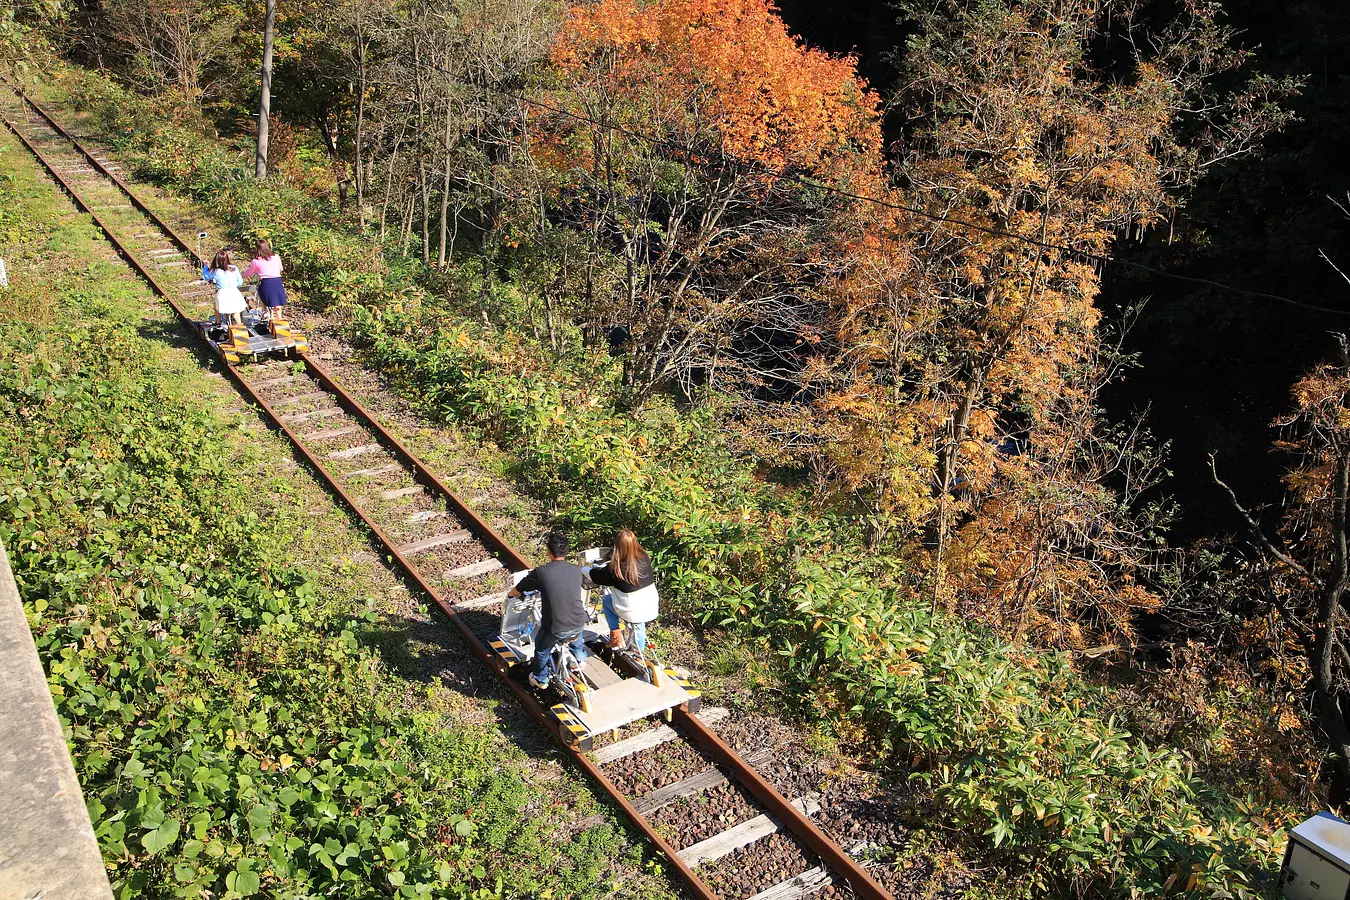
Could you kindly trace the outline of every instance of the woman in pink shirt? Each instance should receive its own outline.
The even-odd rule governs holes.
[[[276,310],[286,304],[287,300],[281,276],[283,268],[280,256],[273,252],[269,242],[263,238],[256,242],[251,262],[244,273],[244,279],[256,274],[260,277],[258,296],[265,306],[269,322],[278,317]]]

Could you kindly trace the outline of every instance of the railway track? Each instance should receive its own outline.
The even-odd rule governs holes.
[[[765,757],[743,758],[709,727],[727,712],[708,708],[696,715],[677,707],[669,725],[653,721],[633,724],[630,735],[582,753],[517,673],[510,673],[484,640],[495,629],[510,573],[531,567],[527,560],[454,493],[450,485],[389,433],[318,361],[301,351],[299,361],[222,365],[232,382],[293,445],[296,453],[369,530],[378,549],[439,608],[473,653],[505,682],[524,709],[557,737],[567,754],[665,856],[692,896],[702,899],[791,900],[820,893],[880,900],[891,896],[810,819],[819,809],[816,797],[784,797],[755,768]],[[197,230],[191,221],[166,222],[125,182],[111,158],[89,149],[19,89],[7,84],[17,102],[6,103],[4,124],[81,209],[89,214],[116,250],[189,329],[209,312],[213,291],[198,280],[198,256],[178,229]]]

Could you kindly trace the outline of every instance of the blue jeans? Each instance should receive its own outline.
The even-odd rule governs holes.
[[[621,622],[613,607],[613,600],[611,592],[607,590],[603,595],[602,606],[602,612],[611,631],[619,630]],[[645,652],[646,644],[646,634],[645,623],[630,623],[634,643],[639,650]]]
[[[584,641],[584,628],[557,634],[546,632],[537,633],[535,641],[535,651],[533,659],[533,677],[540,682],[547,682],[551,678],[553,662],[552,656],[553,650],[559,644],[570,643],[573,654],[579,664],[583,664],[588,656]]]

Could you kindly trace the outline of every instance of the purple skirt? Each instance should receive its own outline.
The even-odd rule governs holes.
[[[286,294],[281,277],[261,278],[258,288],[258,298],[268,307],[278,307],[286,305],[287,301]]]

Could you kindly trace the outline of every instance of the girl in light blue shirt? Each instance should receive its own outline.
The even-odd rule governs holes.
[[[243,278],[237,267],[232,262],[229,250],[222,249],[216,255],[210,264],[202,264],[202,280],[216,286],[215,307],[218,322],[224,324],[227,320],[236,324],[242,324],[242,313],[247,307],[247,302],[240,289],[243,285]]]

